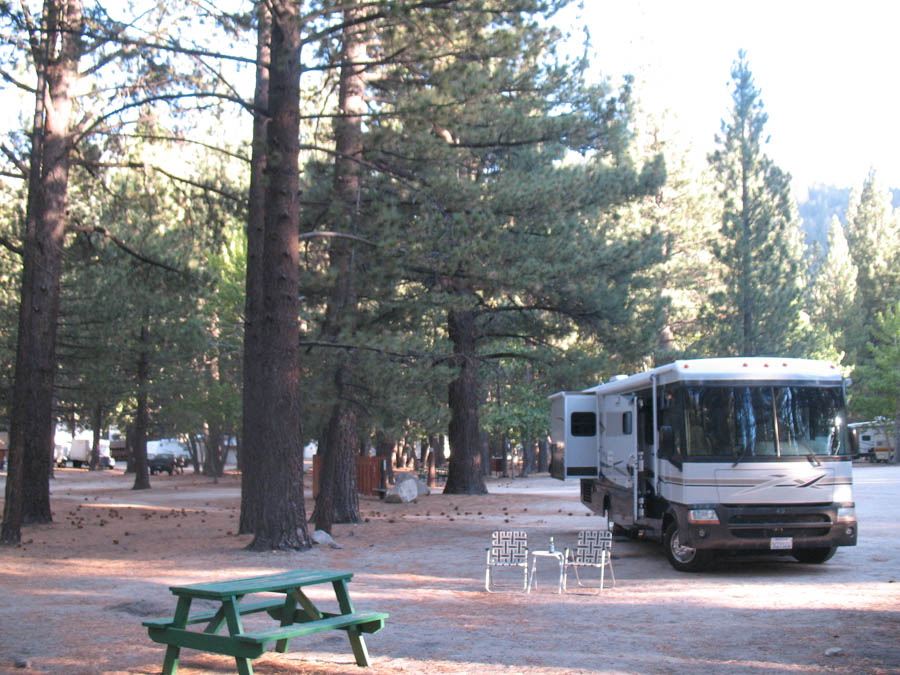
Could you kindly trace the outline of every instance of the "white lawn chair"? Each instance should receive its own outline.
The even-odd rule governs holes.
[[[527,593],[528,585],[528,545],[526,531],[517,531],[503,530],[492,532],[491,547],[487,549],[485,583],[485,589],[491,593],[505,590],[509,591],[518,589],[518,585],[508,585],[498,586],[494,580],[494,567],[502,568],[521,567],[523,572],[523,584],[521,590]]]
[[[563,588],[567,593],[567,578],[569,566],[574,569],[577,585],[584,588],[593,587],[582,583],[579,574],[579,568],[591,567],[600,569],[600,581],[599,590],[603,591],[605,567],[608,567],[614,586],[615,580],[611,555],[613,538],[611,530],[581,530],[578,535],[578,540],[575,550],[566,547],[564,557]]]

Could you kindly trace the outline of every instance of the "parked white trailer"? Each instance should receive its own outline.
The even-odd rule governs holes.
[[[91,460],[92,436],[79,435],[72,439],[66,444],[61,444],[60,439],[63,435],[58,433],[54,457],[58,466],[65,466],[70,463],[73,467],[78,468],[89,465]],[[101,468],[111,468],[115,465],[115,461],[110,454],[110,441],[100,438],[99,459]]]
[[[606,515],[619,531],[661,539],[672,567],[681,571],[698,571],[706,567],[717,552],[767,550],[789,553],[803,563],[822,563],[830,558],[838,546],[856,545],[857,527],[852,491],[852,456],[844,407],[846,383],[837,367],[825,362],[801,359],[731,357],[679,361],[628,377],[618,376],[609,382],[580,392],[561,392],[552,396],[552,476],[561,479],[580,479],[582,502],[595,512]]]
[[[893,423],[881,420],[854,423],[849,426],[857,435],[859,456],[873,462],[889,462],[893,458],[895,445]]]

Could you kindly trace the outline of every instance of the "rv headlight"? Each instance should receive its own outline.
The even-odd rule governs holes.
[[[839,506],[837,512],[837,521],[855,521],[856,519],[854,506]]]
[[[692,524],[719,524],[719,520],[716,511],[713,509],[692,509],[688,511],[688,521]]]

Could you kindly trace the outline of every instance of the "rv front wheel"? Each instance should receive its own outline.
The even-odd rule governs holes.
[[[674,569],[684,572],[699,572],[706,568],[713,557],[710,552],[696,549],[681,544],[677,523],[672,521],[665,530],[663,541],[668,559]]]
[[[820,564],[825,562],[833,556],[837,547],[823,547],[817,548],[798,549],[792,553],[793,557],[801,563],[808,564]]]

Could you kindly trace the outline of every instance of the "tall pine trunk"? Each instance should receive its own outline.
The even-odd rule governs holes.
[[[455,361],[459,369],[457,377],[450,383],[448,400],[451,414],[449,425],[450,458],[447,482],[443,493],[451,494],[485,494],[487,491],[482,472],[482,460],[479,445],[479,420],[478,416],[479,392],[478,365],[476,351],[475,316],[473,311],[448,311],[448,333],[453,344]]]
[[[137,403],[134,426],[134,454],[135,478],[133,489],[150,489],[148,458],[147,460],[147,438],[149,423],[149,401],[148,391],[150,376],[149,351],[150,347],[149,324],[149,311],[145,308],[143,313],[139,339],[139,349],[137,365]]]
[[[380,428],[376,433],[375,438],[375,453],[378,458],[382,460],[382,468],[384,472],[384,477],[385,483],[389,485],[394,482],[393,465],[392,459],[394,451],[395,440]]]
[[[7,483],[0,543],[19,543],[22,523],[46,523],[52,520],[49,495],[49,482],[54,444],[53,387],[56,358],[55,352],[71,146],[70,121],[72,106],[72,90],[83,48],[81,2],[75,1],[46,0],[43,12],[39,46],[34,57],[38,74],[25,238],[16,363],[11,420]]]
[[[265,450],[264,439],[260,424],[265,383],[262,377],[261,339],[262,321],[262,264],[265,233],[265,209],[266,127],[268,116],[268,102],[271,20],[266,2],[259,2],[258,7],[256,85],[254,96],[254,116],[247,230],[247,261],[245,291],[242,409],[242,434],[240,460],[242,489],[239,534],[249,534],[254,532],[261,519],[259,496],[263,488],[259,483],[259,458]]]
[[[92,442],[89,469],[92,471],[100,469],[100,439],[103,422],[103,408],[100,403],[96,403],[93,407],[92,412]]]
[[[319,488],[313,520],[317,529],[330,532],[333,523],[359,523],[359,503],[357,485],[356,452],[334,452],[339,448],[356,447],[358,443],[358,427],[355,412],[348,406],[335,405],[332,409],[332,413],[322,440],[324,446],[332,449],[331,454],[323,456],[319,480]],[[337,490],[336,486],[349,483],[352,487],[348,490]]]
[[[339,116],[335,122],[336,152],[333,186],[333,197],[338,226],[346,233],[358,233],[359,199],[361,187],[362,131],[361,127],[364,110],[364,63],[366,59],[366,46],[363,23],[355,23],[363,17],[357,6],[349,6],[344,10],[339,95]],[[359,522],[359,514],[355,457],[358,441],[356,404],[348,394],[348,385],[357,378],[352,354],[340,350],[336,355],[334,378],[336,399],[332,407],[328,425],[320,450],[322,461],[315,512],[313,516],[317,529],[330,531],[333,522]],[[351,335],[355,332],[358,309],[356,270],[359,263],[357,247],[348,239],[338,237],[332,240],[329,251],[329,265],[336,278],[329,299],[323,333],[324,340],[337,341],[342,334]]]
[[[254,458],[259,472],[249,485],[248,508],[259,517],[253,528],[254,538],[248,547],[252,550],[300,550],[310,548],[303,497],[303,460],[300,425],[299,310],[299,93],[301,32],[298,3],[289,0],[271,2],[272,18],[269,100],[270,117],[266,142],[265,228],[262,264],[262,321],[256,374],[266,385],[261,391],[256,442],[265,444]]]

